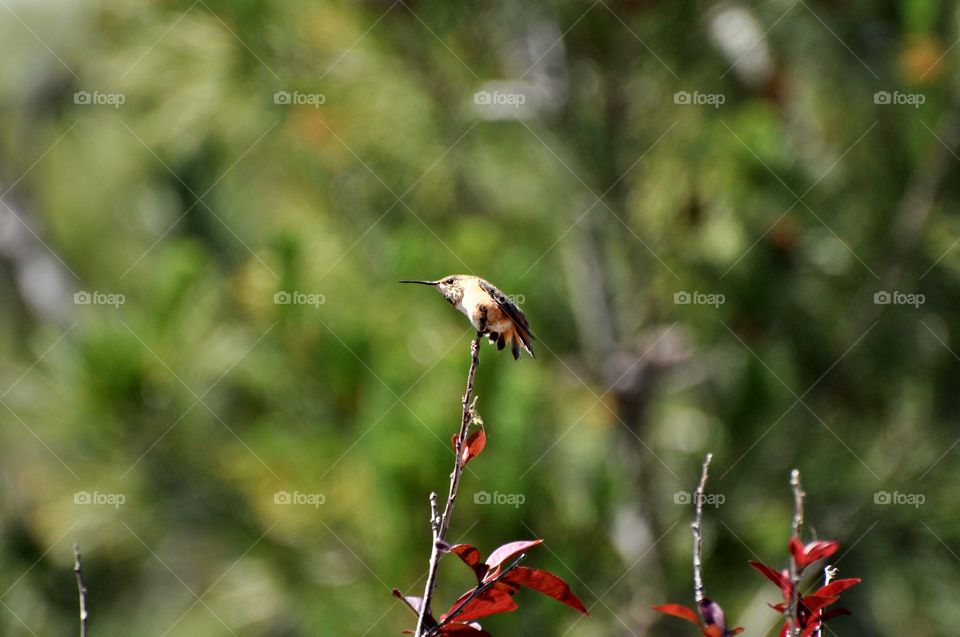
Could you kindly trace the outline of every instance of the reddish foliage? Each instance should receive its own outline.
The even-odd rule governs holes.
[[[547,571],[518,566],[505,575],[501,580],[518,586],[525,586],[542,593],[585,614],[589,614],[579,598],[571,592],[570,588],[561,578]]]
[[[678,604],[668,604],[651,607],[655,610],[664,614],[680,618],[690,622],[697,626],[705,637],[728,637],[739,634],[745,629],[738,627],[728,630],[726,626],[725,614],[719,604],[709,598],[704,597],[699,605],[700,615],[688,607]],[[701,626],[701,616],[704,620]]]
[[[582,602],[561,578],[549,572],[520,566],[516,563],[525,551],[542,543],[541,539],[511,542],[498,547],[482,563],[480,551],[469,544],[461,544],[450,547],[449,551],[459,557],[475,573],[477,585],[463,594],[438,621],[428,614],[427,625],[437,631],[433,634],[467,637],[482,637],[488,634],[472,621],[496,614],[510,612],[518,608],[513,596],[523,587],[537,591],[585,614],[589,614]],[[419,610],[420,598],[404,596],[395,590],[394,595],[403,600],[416,614]]]
[[[461,451],[461,455],[459,461],[462,468],[472,459],[480,455],[486,445],[486,435],[483,429],[478,429],[468,436],[464,442]],[[455,453],[456,453],[458,434],[453,434],[452,439],[452,446]]]
[[[825,612],[825,608],[839,601],[841,593],[860,582],[860,578],[848,578],[830,582],[809,595],[798,597],[797,620],[803,637],[811,637],[828,619],[841,615],[848,615],[849,611],[843,608]],[[805,545],[795,538],[791,538],[788,548],[797,572],[798,579],[802,576],[805,568],[814,563],[835,554],[840,545],[835,541],[815,541]],[[759,562],[749,562],[752,566],[780,588],[785,602],[769,605],[776,611],[785,615],[790,615],[790,601],[793,596],[794,586],[787,571],[777,571]],[[779,635],[785,636],[790,634],[791,617],[788,617]]]
[[[791,587],[790,579],[787,571],[776,571],[762,563],[757,561],[749,561],[748,563],[763,574],[783,591],[787,593]]]
[[[492,637],[489,633],[481,629],[479,625],[475,623],[468,623],[452,622],[439,629],[438,634],[450,637]]]
[[[453,604],[448,612],[441,616],[440,621],[444,622],[447,618],[455,613],[458,620],[472,620],[496,614],[512,611],[519,607],[513,599],[514,590],[508,587],[499,587],[494,585],[477,594],[475,589],[466,592]]]
[[[833,555],[838,549],[839,543],[835,541],[817,541],[804,545],[798,540],[794,538],[790,541],[789,549],[794,559],[798,569],[802,569],[811,564],[819,560]]]
[[[517,541],[502,545],[493,551],[488,557],[485,563],[489,569],[486,579],[496,577],[501,566],[517,557],[526,550],[542,543],[542,539],[527,541]]]
[[[665,605],[653,606],[652,609],[667,615],[674,616],[688,621],[698,626],[701,624],[698,615],[694,611],[687,607],[679,604],[663,604]]]

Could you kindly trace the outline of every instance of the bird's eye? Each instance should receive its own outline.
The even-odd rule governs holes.
[[[450,278],[445,281],[445,284],[451,285],[454,283],[454,279],[452,278]]]

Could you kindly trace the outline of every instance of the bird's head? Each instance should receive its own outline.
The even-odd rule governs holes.
[[[402,280],[401,283],[412,283],[432,286],[449,302],[453,305],[457,305],[461,301],[464,291],[464,283],[468,276],[464,275],[450,275],[434,281],[420,280]]]

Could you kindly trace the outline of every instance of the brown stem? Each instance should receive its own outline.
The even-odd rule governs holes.
[[[791,594],[788,606],[788,615],[790,619],[790,634],[796,637],[800,637],[801,629],[799,621],[799,587],[801,574],[791,551],[789,575],[792,583]],[[802,488],[799,470],[793,469],[790,482],[794,496],[794,512],[792,526],[792,537],[800,542],[804,518],[804,507],[805,493]]]
[[[480,345],[483,334],[479,332],[471,344],[471,362],[467,378],[466,389],[462,399],[462,415],[459,432],[456,439],[454,465],[451,475],[447,500],[442,515],[437,519],[436,514],[435,493],[431,497],[431,505],[432,513],[431,526],[433,538],[433,545],[429,562],[428,575],[420,608],[417,625],[414,635],[420,637],[425,635],[424,619],[430,611],[430,604],[435,586],[440,557],[446,549],[445,537],[449,526],[463,468],[461,461],[462,453],[471,420],[471,403],[476,372],[479,362]]]
[[[695,518],[691,526],[693,537],[693,571],[695,600],[698,608],[705,595],[702,572],[702,507],[706,482],[708,477],[708,468],[712,458],[712,453],[707,453],[702,468],[701,478],[695,493],[695,505],[696,509]]]
[[[87,626],[88,614],[86,606],[87,589],[85,585],[81,568],[81,555],[79,545],[75,543],[73,547],[74,553],[74,572],[76,577],[79,599],[80,631],[80,637],[87,637]]]

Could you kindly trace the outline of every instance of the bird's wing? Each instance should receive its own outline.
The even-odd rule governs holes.
[[[526,316],[518,306],[500,290],[495,286],[487,281],[481,279],[479,283],[480,287],[489,294],[512,321],[528,335],[532,338],[536,338],[530,330]]]

